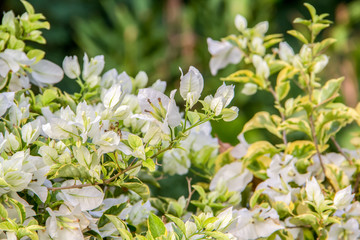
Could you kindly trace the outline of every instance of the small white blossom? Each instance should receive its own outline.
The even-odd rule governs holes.
[[[90,62],[86,52],[84,55],[83,61],[84,59],[83,66],[82,76],[85,81],[88,81],[89,78],[93,76],[97,77],[98,76],[99,76],[102,71],[104,67],[104,56],[102,55],[100,55],[90,59]]]
[[[244,32],[242,31],[246,30],[247,26],[247,22],[246,18],[239,14],[237,14],[235,18],[235,26],[240,32]]]
[[[324,196],[321,191],[321,189],[315,177],[312,177],[310,181],[308,180],[306,180],[306,187],[305,187],[307,198],[310,201],[316,202],[315,203],[318,208],[324,201]]]
[[[351,194],[352,189],[350,184],[349,186],[337,192],[334,198],[334,206],[338,207],[336,208],[340,210],[341,210],[350,205],[350,204],[354,197],[354,194]]]
[[[65,57],[62,64],[65,75],[71,79],[74,79],[80,76],[80,67],[77,56],[68,56],[66,57]]]
[[[212,56],[212,57],[210,61],[210,67],[211,73],[212,75],[216,75],[219,69],[226,67],[229,63],[236,64],[240,62],[243,56],[243,55],[239,48],[226,41],[217,41],[210,38],[207,39],[208,46],[208,50]]]
[[[199,71],[194,67],[190,66],[188,73],[187,72],[184,76],[180,67],[181,74],[180,81],[180,94],[185,101],[189,103],[189,107],[192,108],[193,106],[199,99],[204,86],[204,81],[203,77]]]

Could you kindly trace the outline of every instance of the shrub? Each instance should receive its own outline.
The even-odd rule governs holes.
[[[248,28],[246,19],[239,15],[234,19],[238,34],[227,36],[219,41],[208,38],[211,71],[214,75],[221,68],[244,61],[247,65],[247,69],[241,69],[221,80],[243,83],[242,94],[252,95],[259,90],[271,92],[278,115],[260,111],[244,126],[239,138],[240,143],[233,147],[220,142],[212,136],[209,121],[232,121],[238,116],[238,108],[229,105],[235,94],[234,85],[221,84],[213,96],[200,97],[205,83],[200,72],[192,66],[185,74],[181,68],[179,93],[185,104],[181,113],[174,99],[177,90],[171,90],[169,97],[164,93],[167,83],[159,81],[147,88],[148,75],[140,71],[134,78],[113,68],[102,74],[105,62],[103,56],[89,57],[85,54],[81,68],[77,56],[65,57],[62,68],[44,58],[45,52],[31,47],[30,42],[45,43],[40,30],[49,27],[42,14],[37,14],[29,3],[22,1],[27,12],[17,17],[11,11],[4,14],[1,27],[0,44],[0,145],[1,237],[9,239],[195,239],[355,239],[359,237],[359,157],[356,151],[342,149],[334,137],[343,127],[355,121],[359,123],[359,108],[354,109],[346,106],[337,100],[342,78],[332,79],[323,84],[319,74],[327,65],[329,59],[323,52],[335,41],[329,38],[316,43],[317,35],[330,24],[325,14],[318,15],[311,5],[305,4],[311,15],[311,20],[295,19],[295,23],[304,25],[309,33],[292,30],[287,32],[304,43],[298,54],[277,34],[267,35],[268,23],[263,21],[252,28]],[[194,181],[187,176],[188,194],[177,199],[150,194],[150,186],[159,187],[159,178],[169,178],[174,174],[194,176]],[[278,142],[258,141],[248,145],[244,133],[262,127],[278,138]],[[80,86],[80,92],[71,95],[52,86],[62,80],[64,74]],[[356,148],[360,142],[356,136],[352,141]],[[334,146],[336,152],[330,151],[330,144]],[[302,91],[296,97],[293,90]]]

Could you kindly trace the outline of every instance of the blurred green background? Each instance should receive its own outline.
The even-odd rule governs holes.
[[[269,33],[283,33],[285,38],[295,49],[299,48],[298,42],[285,32],[293,27],[292,20],[301,16],[309,17],[303,4],[306,1],[271,0],[132,0],[29,0],[38,12],[44,13],[51,25],[51,30],[44,33],[47,42],[47,46],[41,46],[47,53],[47,58],[60,65],[65,56],[76,55],[81,59],[85,51],[91,57],[101,54],[105,56],[106,70],[114,67],[134,77],[140,69],[146,71],[151,83],[159,79],[167,81],[169,90],[179,85],[179,66],[186,72],[189,66],[193,65],[201,71],[206,82],[203,96],[214,92],[221,83],[219,78],[235,71],[236,66],[232,66],[220,71],[216,77],[211,75],[208,66],[210,55],[207,50],[206,38],[219,39],[237,31],[232,21],[238,12],[246,17],[250,27],[261,21],[268,20],[270,24]],[[320,13],[330,13],[329,18],[336,23],[323,33],[323,37],[333,37],[339,40],[328,52],[332,60],[325,74],[332,78],[345,75],[346,79],[343,86],[344,100],[348,105],[355,106],[358,99],[358,87],[360,55],[360,34],[359,30],[360,16],[360,1],[318,0],[309,0]],[[257,111],[266,110],[274,113],[272,97],[266,93],[260,93],[250,97],[238,94],[232,103],[240,108],[239,119],[230,123],[213,123],[214,133],[224,142],[236,143],[236,137],[245,122],[251,118]],[[11,9],[17,14],[21,14],[24,10],[19,0],[0,0],[1,13]],[[76,85],[70,79],[65,79],[57,86],[68,92],[76,91]],[[248,136],[249,140],[262,137],[272,138],[263,131],[256,131]],[[240,91],[242,87],[237,85],[235,91]]]

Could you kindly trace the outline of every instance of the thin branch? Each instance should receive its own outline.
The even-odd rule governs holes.
[[[108,184],[121,175],[129,171],[142,165],[142,163],[139,163],[128,167],[122,171],[118,172],[117,174],[110,178],[101,182],[90,183],[73,185],[72,186],[56,187],[51,187],[47,189],[53,191],[59,190],[66,189],[68,189],[81,188],[91,186],[102,185],[106,185]]]
[[[276,93],[270,83],[269,84],[269,90],[273,96],[275,100],[275,104],[276,102],[280,107],[280,102],[277,95],[276,94]],[[286,129],[282,131],[282,136],[284,144],[287,145]],[[280,111],[279,112],[283,123],[286,119],[284,113]]]
[[[360,173],[358,173],[356,177],[356,179],[353,189],[353,193],[358,193],[359,191],[360,177]]]
[[[354,164],[352,160],[342,149],[340,145],[338,143],[334,137],[333,135],[331,138],[331,139],[337,149],[341,155],[343,155],[349,163],[351,165],[353,165]]]
[[[192,196],[195,192],[195,188],[194,190],[191,190],[191,184],[192,178],[190,178],[186,177],[188,188],[189,195],[186,203],[185,209],[187,209],[190,203]]]
[[[321,154],[319,147],[318,140],[316,134],[315,125],[313,115],[313,111],[310,111],[309,115],[308,115],[311,131],[312,139],[314,143],[318,158],[322,169],[326,178],[329,182],[330,185],[334,191],[336,190],[332,183],[327,175],[325,167],[322,159]],[[311,82],[309,79],[308,90],[309,97],[310,103],[312,100],[312,89],[310,85],[310,81]]]

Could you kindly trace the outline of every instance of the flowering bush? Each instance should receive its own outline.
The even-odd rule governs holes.
[[[310,20],[296,18],[295,23],[304,25],[309,33],[292,30],[287,32],[304,43],[298,54],[277,34],[267,35],[268,23],[264,21],[249,29],[246,19],[239,15],[234,19],[238,34],[227,36],[219,41],[208,38],[211,73],[216,74],[221,68],[244,61],[247,66],[221,80],[243,83],[242,93],[250,95],[261,89],[272,94],[278,114],[259,112],[246,124],[238,138],[240,143],[234,147],[229,147],[211,136],[210,120],[232,121],[238,116],[238,108],[230,105],[234,95],[234,85],[221,84],[214,95],[201,97],[205,79],[192,65],[186,73],[180,68],[180,86],[178,92],[185,102],[181,113],[174,98],[178,91],[173,89],[168,97],[165,93],[166,83],[159,80],[147,87],[148,75],[140,71],[134,78],[113,68],[103,74],[104,56],[88,57],[85,53],[82,68],[76,56],[65,57],[62,68],[44,58],[45,53],[26,44],[30,42],[45,43],[41,30],[50,26],[42,14],[37,14],[29,3],[22,1],[27,13],[16,17],[12,11],[5,13],[2,20],[0,39],[0,194],[0,239],[249,239],[356,239],[360,237],[359,223],[360,213],[359,195],[360,157],[358,152],[342,149],[334,137],[344,126],[354,121],[360,123],[359,108],[353,109],[339,102],[337,98],[342,78],[329,80],[323,85],[318,74],[327,66],[328,58],[323,52],[335,41],[329,38],[316,43],[317,35],[330,24],[325,14],[317,15],[312,5],[306,4],[311,16]],[[190,171],[202,180],[194,183],[187,177],[189,195],[177,199],[151,195],[149,185],[159,187],[158,178],[165,175],[186,175]],[[249,144],[245,141],[244,132],[263,127],[280,140],[276,143],[260,141]],[[80,92],[73,94],[64,93],[52,85],[62,80],[64,74],[80,86]],[[356,136],[352,141],[355,147],[360,147]],[[294,97],[292,89],[296,89],[302,93]],[[337,151],[331,152],[330,144]]]

